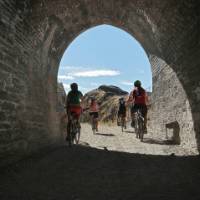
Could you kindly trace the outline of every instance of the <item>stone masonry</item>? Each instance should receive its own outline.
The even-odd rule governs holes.
[[[176,131],[178,136],[177,141],[184,148],[197,153],[197,145],[195,137],[194,125],[191,112],[191,108],[189,103],[185,92],[181,84],[172,68],[161,59],[155,56],[151,56],[150,61],[152,65],[153,83],[153,89],[150,102],[151,104],[148,115],[149,120],[148,122],[150,134],[156,137],[159,137],[165,140],[168,139],[176,140],[176,137],[173,137]],[[166,128],[168,129],[169,126],[171,130],[167,130],[167,136],[166,133]],[[172,124],[172,128],[171,126],[166,124]]]
[[[151,59],[154,56],[164,61],[174,73],[179,81],[182,89],[179,91],[181,102],[175,101],[173,107],[176,107],[176,103],[183,105],[182,95],[186,100],[184,104],[187,108],[184,117],[177,113],[176,118],[179,122],[181,128],[185,125],[181,123],[186,119],[192,122],[190,126],[194,131],[196,141],[199,147],[200,125],[200,75],[200,56],[200,1],[194,0],[95,0],[0,0],[0,117],[0,151],[1,159],[5,161],[9,160],[14,160],[23,155],[60,141],[59,124],[59,118],[56,111],[57,99],[57,75],[59,63],[65,50],[72,41],[82,32],[88,29],[101,24],[109,24],[125,30],[138,40],[144,49],[151,60],[152,68],[158,64],[157,59]],[[159,79],[160,83],[155,85],[165,84],[163,79]],[[189,136],[187,143],[194,143]],[[167,114],[167,119],[171,116]]]

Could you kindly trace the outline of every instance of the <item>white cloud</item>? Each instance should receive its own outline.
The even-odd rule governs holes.
[[[74,77],[69,75],[59,75],[58,78],[60,80],[74,80]]]
[[[120,75],[120,72],[115,70],[84,70],[86,71],[82,71],[70,73],[71,76],[80,77],[94,77],[109,76],[116,76]]]
[[[89,69],[87,67],[77,66],[60,66],[60,69],[63,69],[65,71],[71,72],[69,71],[73,72],[82,70]]]
[[[133,86],[135,84],[133,82],[127,81],[122,81],[121,83],[122,85]]]
[[[89,67],[77,66],[64,66],[59,68],[63,69],[63,73],[59,75],[58,79],[59,78],[61,80],[72,80],[76,77],[100,77],[105,76],[103,77],[110,76],[115,76],[120,75],[120,71],[116,70],[112,70],[111,68],[107,67],[97,67],[93,66]]]

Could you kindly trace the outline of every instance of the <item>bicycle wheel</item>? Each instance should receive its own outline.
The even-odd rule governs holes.
[[[94,135],[96,132],[96,126],[95,119],[93,117],[92,122],[91,127],[92,125],[92,131]]]
[[[144,131],[144,124],[143,126],[144,123],[142,118],[140,116],[139,118],[138,124],[139,130],[139,137],[141,141],[143,141]]]
[[[77,127],[76,132],[74,138],[75,143],[78,144],[80,139],[80,131],[81,133],[80,128]]]
[[[137,112],[134,120],[135,122],[135,128],[136,138],[139,138],[140,133],[139,130],[138,115]]]
[[[121,127],[122,133],[124,131],[125,125],[125,121],[123,117],[121,117]]]

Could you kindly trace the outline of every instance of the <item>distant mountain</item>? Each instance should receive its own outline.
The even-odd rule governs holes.
[[[119,98],[123,97],[128,98],[128,92],[127,92],[123,90],[118,87],[111,85],[102,85],[100,87],[89,92],[84,95],[83,103],[84,107],[86,107],[90,104],[89,103],[91,97],[95,97],[100,105],[100,117],[99,117],[101,121],[106,122],[111,121],[115,121],[115,120],[117,116],[118,106],[118,102]],[[82,116],[82,121],[84,122],[88,122],[89,120],[89,116],[88,112],[85,112]]]
[[[114,95],[126,95],[129,93],[125,91],[116,86],[111,85],[107,86],[109,85],[103,85],[99,87],[98,90],[101,90],[108,93],[112,93]]]

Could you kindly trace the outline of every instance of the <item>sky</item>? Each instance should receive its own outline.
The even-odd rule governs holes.
[[[150,64],[147,56],[144,50],[134,37],[123,30],[109,25],[102,25],[91,28],[82,33],[76,38],[72,42],[65,51],[59,66],[58,78],[58,82],[62,82],[67,93],[70,87],[70,83],[75,82],[79,84],[79,90],[85,93],[97,88],[101,85],[115,85],[128,92],[130,92],[133,88],[133,84],[135,80],[139,80],[142,82],[142,86],[149,91],[151,91],[152,85],[152,74]]]

